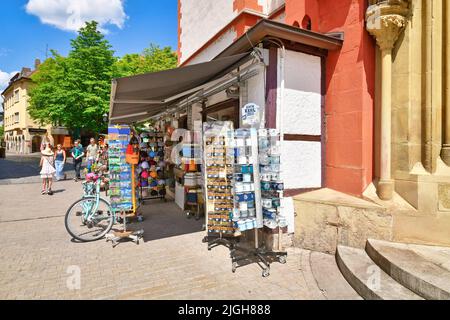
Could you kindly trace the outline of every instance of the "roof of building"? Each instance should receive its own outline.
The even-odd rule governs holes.
[[[1,94],[3,95],[10,89],[13,84],[21,80],[31,80],[31,76],[34,74],[35,70],[31,70],[30,68],[23,67],[21,71],[16,73],[10,80],[8,85],[5,89]]]

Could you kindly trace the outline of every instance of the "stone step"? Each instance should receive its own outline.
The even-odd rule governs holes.
[[[362,300],[362,298],[345,279],[337,266],[335,256],[318,252],[311,252],[309,258],[310,268],[318,288],[319,288],[327,300]]]
[[[450,272],[449,268],[450,254],[450,248],[443,248],[428,246],[406,244],[394,243],[377,240],[368,240],[366,250],[371,259],[395,280],[412,291],[426,299],[433,300],[450,300]]]
[[[356,291],[360,295],[365,299],[370,300],[422,300],[422,298],[400,284],[393,279],[372,261],[364,250],[342,246],[338,246],[336,254],[336,260],[339,268],[345,278]]]

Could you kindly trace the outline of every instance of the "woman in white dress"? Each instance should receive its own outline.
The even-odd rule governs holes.
[[[47,143],[45,149],[41,153],[42,155],[40,165],[42,169],[40,173],[41,177],[43,180],[42,191],[42,195],[48,194],[49,195],[53,195],[52,187],[53,177],[56,172],[54,154],[51,148],[49,143]]]

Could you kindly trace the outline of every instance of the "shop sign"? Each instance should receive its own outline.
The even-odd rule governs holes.
[[[29,128],[28,131],[31,134],[43,134],[47,133],[47,130],[45,129],[39,129]]]
[[[241,117],[242,123],[242,125],[247,126],[254,126],[260,123],[260,106],[257,105],[253,103],[249,103],[242,107]]]

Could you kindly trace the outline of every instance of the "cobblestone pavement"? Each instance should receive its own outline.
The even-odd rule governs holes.
[[[287,299],[325,299],[323,292],[319,289],[307,262],[308,251],[290,250],[287,265],[272,264],[270,277],[262,278],[260,268],[255,264],[240,268],[233,275],[228,250],[222,247],[208,251],[206,245],[202,243],[201,221],[189,220],[170,202],[152,201],[144,209],[145,221],[136,227],[145,229],[144,241],[139,245],[129,242],[123,242],[113,249],[110,243],[99,241],[87,244],[72,242],[64,227],[64,215],[67,208],[81,193],[81,185],[72,181],[56,183],[54,190],[58,191],[53,197],[40,195],[39,186],[34,184],[12,185],[0,185],[0,285],[0,299]],[[80,276],[79,289],[73,280],[78,271]]]

